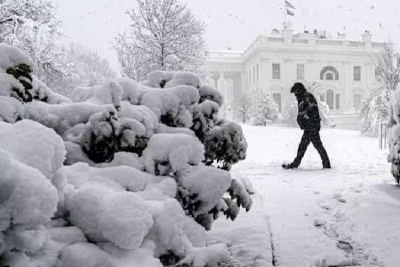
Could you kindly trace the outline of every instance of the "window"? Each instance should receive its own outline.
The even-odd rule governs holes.
[[[334,78],[333,73],[329,72],[327,74],[326,72],[325,80],[333,80]]]
[[[329,107],[329,109],[333,109],[334,107],[334,94],[332,90],[328,90],[326,93],[326,103]]]
[[[322,80],[326,79],[327,73],[329,72],[333,74],[333,79],[331,80],[339,80],[339,74],[337,70],[334,67],[330,66],[326,66],[328,67],[324,67],[320,73],[320,80]]]
[[[337,94],[335,96],[335,107],[336,109],[340,109],[340,96],[341,95]]]
[[[281,112],[281,108],[283,107],[281,107],[282,103],[281,98],[281,93],[273,93],[273,100],[278,106],[279,112]]]
[[[358,108],[361,103],[361,101],[362,95],[360,94],[354,94],[353,101],[354,107],[357,108]]]
[[[272,68],[273,74],[272,72],[273,76],[273,79],[280,79],[280,64],[274,64],[276,63],[272,64]]]
[[[361,67],[359,66],[354,66],[354,81],[361,81]]]
[[[297,64],[297,80],[304,80],[304,75],[305,71],[304,64]]]

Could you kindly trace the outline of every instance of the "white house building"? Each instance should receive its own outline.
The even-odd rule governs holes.
[[[325,33],[305,33],[293,34],[293,30],[287,29],[281,33],[274,29],[272,36],[260,36],[244,51],[209,51],[203,68],[210,73],[217,89],[221,91],[225,98],[225,104],[221,111],[223,116],[232,119],[235,105],[243,92],[259,89],[264,90],[270,94],[279,107],[283,111],[290,95],[290,88],[296,82],[302,82],[306,84],[310,84],[315,81],[322,81],[323,93],[322,99],[330,106],[330,116],[339,128],[357,128],[357,119],[355,109],[372,88],[375,80],[374,53],[384,44],[372,42],[372,35],[366,31],[362,36],[361,41],[347,41],[343,35],[339,35],[337,39],[328,39],[324,37]]]

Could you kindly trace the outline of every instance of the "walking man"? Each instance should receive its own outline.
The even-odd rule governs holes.
[[[310,142],[312,142],[314,146],[320,155],[322,160],[322,164],[324,169],[330,169],[331,167],[329,158],[327,153],[321,141],[319,132],[321,128],[319,111],[317,102],[313,95],[307,91],[302,83],[295,83],[290,92],[295,94],[298,104],[298,111],[297,122],[300,127],[304,132],[303,136],[299,145],[297,155],[293,162],[289,164],[283,164],[282,167],[286,169],[291,169],[298,168]]]

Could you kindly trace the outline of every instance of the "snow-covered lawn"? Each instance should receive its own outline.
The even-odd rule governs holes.
[[[295,170],[283,170],[281,166],[282,162],[293,160],[302,134],[302,130],[276,127],[259,127],[243,126],[249,146],[247,159],[234,168],[251,179],[256,190],[263,200],[264,211],[252,210],[255,214],[260,213],[260,218],[265,210],[268,214],[271,232],[275,266],[288,267],[331,266],[377,266],[396,267],[400,266],[400,189],[395,185],[389,170],[390,166],[386,160],[387,150],[378,150],[378,143],[376,138],[361,137],[358,132],[328,129],[321,131],[321,137],[331,159],[333,170],[322,170],[320,159],[314,147],[310,146],[299,169]],[[254,224],[254,216],[247,215],[249,223],[249,233]],[[238,219],[246,220],[246,213],[241,213]],[[266,253],[270,253],[267,248]]]

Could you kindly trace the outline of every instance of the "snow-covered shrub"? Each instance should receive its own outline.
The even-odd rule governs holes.
[[[221,93],[215,89],[209,86],[205,85],[204,85],[199,88],[200,99],[200,103],[205,101],[208,100],[212,101],[218,104],[218,105],[220,108],[223,104],[223,97]]]
[[[274,122],[281,118],[279,111],[279,107],[271,98],[269,94],[261,90],[256,90],[258,91],[253,92],[252,96],[253,100],[251,111],[251,120],[253,125],[264,126],[269,122],[267,121]]]
[[[285,108],[283,112],[283,119],[286,124],[290,127],[298,127],[297,121],[298,109],[298,104],[295,96],[294,95],[290,95],[285,106]]]
[[[200,88],[200,78],[196,75],[192,73],[182,72],[169,72],[160,70],[152,72],[147,75],[147,80],[143,84],[150,87],[155,88],[167,88],[174,87],[180,85],[188,85],[196,88]]]
[[[32,101],[32,96],[29,90],[33,88],[32,83],[32,75],[31,77],[33,63],[28,56],[27,56],[18,49],[3,43],[0,46],[0,67],[1,69],[0,74],[0,78],[2,82],[0,88],[0,95],[5,96],[11,96],[17,99],[22,102],[28,102]]]
[[[161,122],[169,126],[190,128],[192,125],[192,116],[189,110],[189,107],[199,102],[199,94],[197,89],[191,86],[180,85],[175,87],[161,90],[153,90],[145,93],[141,99],[140,104],[149,107],[161,120]]]
[[[388,160],[391,164],[391,172],[397,183],[400,183],[400,85],[398,85],[396,91],[393,93],[389,102],[389,114],[388,118],[389,118],[387,126],[388,134],[388,143],[389,151]]]
[[[251,117],[252,104],[252,100],[249,93],[246,93],[242,94],[234,109],[236,119],[243,123],[246,123]]]
[[[228,171],[232,165],[245,158],[247,145],[240,127],[236,123],[218,120],[217,115],[222,99],[212,87],[202,91],[197,77],[187,73],[173,73],[161,88],[152,88],[128,79],[116,79],[102,85],[77,89],[73,95],[74,103],[68,98],[56,94],[35,76],[30,91],[33,100],[27,104],[23,98],[13,98],[9,84],[26,92],[21,82],[0,68],[0,117],[0,263],[6,266],[48,267],[59,266],[113,267],[132,266],[216,266],[230,257],[225,243],[206,247],[205,235],[221,212],[233,221],[241,208],[249,210],[251,206],[251,187],[246,180],[231,176]]]
[[[15,123],[15,122],[20,120],[24,117],[25,113],[25,110],[21,102],[14,98],[7,97],[3,96],[0,96],[0,106],[2,107],[0,110],[0,121],[2,121],[10,123]]]
[[[246,158],[247,143],[244,137],[243,132],[240,126],[233,122],[228,122],[223,120],[219,120],[215,125],[210,132],[206,137],[204,142],[206,150],[205,155],[206,165],[212,165],[213,163],[222,164],[221,168],[227,170],[231,169],[232,165]]]
[[[191,107],[191,111],[193,119],[193,124],[191,128],[196,135],[199,139],[199,140],[203,142],[205,138],[213,127],[219,111],[219,107],[217,103],[209,100],[205,100],[205,101],[199,104],[194,105]]]
[[[369,90],[369,95],[362,102],[358,108],[358,111],[360,119],[360,130],[363,135],[373,136],[377,136],[379,132],[379,128],[382,121],[386,121],[389,116],[391,116],[389,108],[391,107],[393,98],[391,97],[397,89],[400,82],[400,54],[395,44],[388,42],[389,43],[384,43],[383,48],[377,52],[374,60],[375,66],[376,80],[373,88]]]

